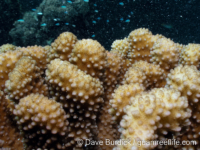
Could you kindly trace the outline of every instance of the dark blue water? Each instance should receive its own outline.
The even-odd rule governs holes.
[[[112,43],[115,39],[120,39],[126,37],[132,30],[143,27],[147,28],[155,34],[161,34],[175,41],[183,44],[192,43],[200,43],[200,27],[199,29],[200,21],[200,1],[196,0],[169,0],[171,1],[158,0],[98,0],[81,3],[78,2],[85,0],[74,0],[70,1],[62,0],[49,0],[45,2],[47,0],[33,0],[29,1],[25,0],[1,0],[0,5],[0,45],[7,43],[12,43],[18,46],[36,45],[44,45],[49,44],[61,33],[65,31],[73,32],[79,39],[86,38],[92,38],[98,40],[105,48],[109,50]],[[20,19],[26,19],[24,23],[14,22]],[[44,13],[40,16],[36,14],[40,12]],[[70,10],[70,14],[67,14],[66,10]],[[45,22],[47,26],[40,26]],[[69,26],[65,24],[69,22]],[[31,10],[36,8],[36,11]]]

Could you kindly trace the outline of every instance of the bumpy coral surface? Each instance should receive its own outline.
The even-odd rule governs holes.
[[[86,149],[91,150],[98,149],[109,150],[113,148],[120,150],[131,150],[136,149],[140,150],[151,149],[200,149],[199,135],[200,117],[199,113],[200,109],[200,72],[198,69],[198,50],[199,44],[189,44],[185,46],[168,39],[161,35],[154,35],[147,29],[140,28],[133,31],[126,37],[122,40],[118,40],[113,43],[111,52],[107,51],[99,42],[91,39],[83,39],[78,40],[76,36],[69,32],[64,32],[50,45],[43,47],[39,46],[17,47],[16,50],[5,50],[0,53],[0,91],[0,114],[0,149],[10,148],[12,150],[17,149],[25,149],[29,150],[36,149]],[[138,142],[156,140],[165,140],[174,139],[181,141],[186,140],[194,140],[198,145],[179,145],[174,146],[170,145],[166,146],[149,144],[145,145],[138,145]],[[37,10],[42,11],[44,7],[44,13],[50,9],[45,7],[43,2]],[[118,144],[122,141],[130,141],[131,145],[117,145],[116,140]],[[87,145],[88,139],[97,142],[95,145]],[[72,3],[77,3],[76,9],[79,9],[78,4],[84,2],[77,0]],[[48,1],[48,4],[61,3],[58,1]],[[108,140],[115,142],[110,145],[104,143]],[[25,34],[33,32],[31,28],[29,32],[24,31]],[[103,142],[103,145],[97,145],[98,142]],[[40,19],[45,20],[45,15]],[[36,41],[31,38],[29,40]],[[47,43],[51,44],[51,40]]]
[[[188,146],[185,146],[185,148],[189,148],[193,149],[198,148],[200,147],[199,139],[198,141],[199,135],[200,115],[199,116],[200,106],[200,89],[199,91],[200,83],[200,73],[195,66],[191,66],[185,65],[187,66],[180,65],[173,70],[172,69],[168,76],[167,81],[167,86],[169,87],[178,89],[181,93],[183,95],[187,97],[190,105],[189,106],[192,110],[192,115],[190,118],[191,124],[187,129],[186,127],[186,131],[183,131],[183,133],[176,137],[181,141],[184,140],[192,140],[197,142],[197,144],[196,146],[192,145]],[[177,147],[180,148],[182,147]]]
[[[200,44],[189,44],[185,46],[182,50],[180,54],[180,58],[179,63],[183,64],[184,65],[193,65],[199,68],[200,52]]]
[[[45,47],[37,46],[27,46],[29,47],[16,48],[19,50],[23,52],[23,56],[29,56],[37,62],[37,66],[41,69],[42,72],[45,68],[46,70],[47,61],[47,57],[48,49],[43,48]]]
[[[51,44],[52,49],[51,49],[48,60],[50,61],[51,60],[56,58],[60,58],[62,60],[68,60],[70,59],[70,55],[74,46],[77,41],[77,38],[73,33],[69,32],[65,32],[61,34],[60,34],[58,38]]]
[[[167,84],[168,87],[178,89],[181,93],[183,95],[187,97],[189,97],[188,98],[190,105],[192,105],[199,102],[200,94],[200,73],[195,66],[191,66],[185,65],[187,66],[180,65],[177,67],[173,70],[172,69],[169,75],[168,73]]]
[[[109,150],[115,147],[114,146],[114,145],[106,143],[106,140],[114,142],[115,140],[119,139],[120,135],[119,131],[118,130],[118,125],[113,119],[111,113],[110,115],[111,104],[110,106],[109,101],[107,101],[101,109],[100,112],[101,113],[99,117],[99,122],[97,123],[99,131],[98,137],[97,137],[99,141],[103,141],[103,145],[100,145],[101,149],[104,150]]]
[[[112,108],[114,108],[113,113],[115,113],[115,115],[114,119],[118,121],[119,123],[120,121],[121,120],[123,115],[125,114],[124,111],[125,106],[127,106],[132,99],[133,99],[135,95],[140,93],[144,91],[146,89],[143,86],[137,83],[134,84],[128,84],[127,86],[127,84],[120,86],[114,91],[113,95],[113,99],[110,100],[110,105],[111,103]]]
[[[0,93],[0,127],[0,149],[5,149],[14,150],[23,149],[23,137],[21,136],[19,131],[15,123],[9,115],[7,107],[7,103],[3,92],[1,90]]]
[[[16,46],[15,46],[11,44],[5,44],[1,46],[0,47],[0,53],[3,53],[8,51],[12,51],[16,50]]]
[[[164,80],[166,76],[164,71],[159,65],[155,65],[147,62],[145,61],[139,61],[135,63],[131,66],[133,67],[137,67],[141,69],[144,73],[146,77],[147,84],[146,86],[144,82],[144,86],[149,88],[156,87],[164,87],[165,85],[165,80]]]
[[[105,96],[105,100],[108,100],[112,98],[112,94],[114,90],[116,87],[116,86],[119,82],[119,76],[121,76],[121,70],[123,62],[121,56],[118,54],[110,52],[107,52],[107,64],[104,75],[105,76],[103,81],[104,85],[103,84],[104,88]]]
[[[98,78],[102,78],[104,72],[103,71],[106,65],[106,52],[103,46],[98,42],[94,40],[90,39],[84,39],[79,41],[75,44],[75,45],[71,55],[70,62],[78,66],[78,68],[85,72],[93,77]]]
[[[5,84],[6,88],[5,90],[8,95],[8,98],[16,103],[18,103],[20,99],[24,97],[29,94],[34,93],[39,93],[45,95],[47,95],[48,89],[46,85],[45,86],[44,81],[41,77],[40,70],[41,69],[36,66],[36,62],[34,59],[33,61],[31,57],[23,57],[16,63],[16,67],[13,70],[13,71],[9,73],[9,78],[6,82]]]
[[[7,79],[8,81],[8,74],[12,71],[15,66],[16,62],[23,56],[21,51],[9,51],[5,53],[1,53],[0,56],[0,79],[1,77],[0,84],[0,89],[3,91],[5,87],[5,83]]]
[[[58,103],[54,100],[50,100],[42,95],[36,94],[32,94],[20,100],[19,104],[15,106],[15,108],[12,113],[18,117],[17,122],[21,127],[22,125],[22,129],[25,134],[25,138],[28,144],[28,142],[32,143],[32,142],[36,144],[35,147],[46,148],[51,148],[50,144],[57,144],[56,142],[59,142],[60,138],[67,134],[67,127],[69,123],[66,120],[67,117],[60,103]],[[58,147],[62,146],[58,144],[59,145],[56,145],[59,150],[60,148]],[[39,142],[38,139],[42,139]],[[44,135],[49,135],[47,136]]]
[[[146,75],[145,74],[143,70],[137,67],[130,67],[126,73],[124,77],[124,81],[122,82],[125,84],[138,83],[146,87],[147,85]]]
[[[62,61],[59,59],[55,59],[49,64],[46,73],[46,80],[51,84],[50,93],[53,94],[53,98],[62,103],[64,108],[69,114],[68,120],[70,121],[70,125],[69,138],[72,138],[72,141],[67,145],[70,146],[74,144],[72,143],[78,144],[76,142],[79,138],[84,140],[92,137],[93,135],[92,131],[95,126],[95,121],[97,117],[97,113],[99,110],[100,106],[103,102],[102,95],[103,97],[103,88],[99,80],[91,77],[91,76],[78,69],[78,67],[72,64],[67,61]]]
[[[144,60],[149,62],[150,58],[150,51],[152,51],[152,49],[154,42],[154,36],[152,34],[149,30],[144,28],[140,28],[140,29],[135,30],[130,33],[127,40],[128,40],[129,44],[129,50],[128,57],[131,61],[133,63],[140,60]]]
[[[67,91],[68,95],[67,99],[68,98],[73,98],[75,102],[76,101],[79,101],[84,107],[84,105],[88,106],[92,106],[94,108],[91,110],[97,111],[99,107],[98,105],[102,103],[103,102],[101,98],[100,97],[103,93],[103,88],[98,80],[86,74],[82,71],[77,68],[78,67],[66,61],[62,61],[58,59],[54,59],[48,66],[48,70],[46,72],[48,82],[61,88],[62,91]],[[62,99],[62,96],[58,98]]]
[[[129,48],[129,44],[127,40],[127,38],[126,38],[122,40],[116,40],[112,43],[111,48],[111,52],[120,54],[123,58],[127,58]]]
[[[151,52],[151,57],[150,61],[155,64],[160,65],[160,67],[168,71],[172,68],[176,67],[178,65],[179,57],[180,46],[178,46],[171,40],[164,37],[160,38],[158,38],[152,48],[153,50]]]
[[[191,111],[188,107],[187,97],[181,97],[180,93],[173,89],[160,88],[162,89],[155,89],[148,93],[142,93],[138,95],[131,99],[130,104],[125,109],[126,114],[123,118],[120,124],[123,129],[122,134],[122,138],[129,140],[129,138],[133,141],[132,145],[128,145],[118,146],[122,148],[120,149],[125,149],[130,150],[134,148],[145,149],[152,149],[157,145],[144,145],[140,146],[133,142],[140,140],[147,141],[157,139],[160,133],[163,134],[167,134],[167,131],[172,131],[177,132],[181,130],[181,126],[187,125],[189,122],[188,118],[190,117]]]

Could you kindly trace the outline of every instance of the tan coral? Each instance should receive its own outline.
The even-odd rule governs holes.
[[[22,53],[23,52],[17,51],[9,51],[5,53],[1,53],[0,56],[0,90],[2,90],[3,91],[5,87],[5,83],[7,79],[8,81],[8,75],[14,68],[17,61],[23,56]]]
[[[116,40],[112,43],[111,48],[111,52],[113,53],[117,53],[123,58],[127,58],[127,56],[129,48],[129,44],[127,40],[127,38],[125,38],[121,40]]]
[[[135,96],[140,93],[144,91],[146,89],[143,86],[137,83],[133,84],[128,84],[127,86],[127,84],[120,86],[114,91],[113,95],[113,99],[110,100],[110,104],[114,110],[113,110],[112,114],[114,115],[114,119],[118,121],[119,122],[121,121],[122,117],[125,113],[124,114],[124,109]]]
[[[192,112],[192,116],[190,117],[191,125],[185,130],[181,131],[181,134],[175,137],[181,141],[186,140],[190,140],[198,142],[196,146],[192,145],[190,146],[191,150],[192,148],[195,149],[200,147],[199,138],[199,131],[200,131],[198,127],[200,124],[200,113],[199,115],[200,107],[200,73],[195,66],[191,65],[193,66],[184,65],[186,66],[180,65],[173,70],[172,69],[168,76],[167,81],[167,87],[174,88],[180,91],[181,93],[181,95],[183,95],[187,97],[189,102],[189,106],[187,107],[191,108]],[[185,148],[189,148],[189,146],[184,146]]]
[[[6,81],[5,86],[6,84],[6,88],[5,90],[8,96],[8,98],[16,103],[18,103],[20,99],[32,93],[38,93],[42,94],[47,95],[48,91],[47,85],[44,84],[44,80],[41,78],[40,69],[36,66],[36,62],[34,59],[33,61],[31,57],[27,57],[23,56],[16,64],[16,66],[13,71],[9,73],[9,79]]]
[[[74,145],[78,146],[76,142],[79,139],[85,138],[83,140],[90,138],[93,136],[92,130],[95,125],[95,121],[97,117],[97,112],[99,111],[100,107],[103,102],[102,95],[103,97],[103,88],[99,80],[94,78],[80,70],[76,66],[72,64],[67,61],[62,61],[59,59],[55,59],[49,64],[46,73],[46,79],[50,84],[51,88],[50,89],[50,94],[52,94],[53,98],[62,103],[65,110],[68,114],[70,122],[71,130],[70,134],[68,135],[71,140],[68,144],[68,146]],[[82,120],[83,127],[76,129],[76,124],[81,121]],[[90,125],[89,127],[84,124],[88,124],[89,121]],[[76,131],[80,129],[80,133]]]
[[[120,68],[120,73],[118,78],[119,82],[119,84],[123,84],[124,77],[126,72],[131,66],[131,61],[122,55],[121,52],[120,52],[117,50],[114,50],[110,51],[110,54],[116,54],[114,55],[120,56],[120,66],[121,70]]]
[[[2,44],[4,45],[0,46],[0,53],[4,53],[8,51],[12,51],[16,50],[16,46],[15,46],[11,44]]]
[[[191,44],[186,45],[182,50],[180,54],[180,58],[179,63],[183,65],[193,65],[197,67],[199,69],[200,53],[200,44],[195,44],[189,43]]]
[[[164,104],[164,108],[165,107],[163,111],[160,115],[161,118],[158,124],[158,131],[165,135],[167,134],[167,131],[179,132],[181,130],[181,126],[186,126],[190,125],[190,123],[189,119],[191,115],[191,111],[188,106],[189,106],[188,102],[187,97],[181,95],[181,94],[178,90],[174,89],[162,88],[156,88],[152,90],[149,92],[155,95],[157,99],[161,99]]]
[[[64,138],[64,137],[67,133],[67,127],[69,123],[66,120],[67,117],[60,103],[58,103],[55,101],[47,98],[42,95],[36,94],[32,94],[30,95],[25,97],[21,99],[18,105],[16,105],[14,111],[13,109],[13,114],[17,116],[18,117],[17,124],[23,127],[22,128],[22,129],[25,134],[25,138],[29,144],[31,143],[35,143],[34,147],[37,146],[43,148],[53,148],[50,145],[56,141],[59,143],[60,142],[62,141],[62,137]],[[60,149],[59,146],[64,143],[62,143],[56,148]],[[46,138],[45,135],[49,135]],[[59,142],[58,138],[61,138]],[[42,140],[41,136],[43,136]]]
[[[23,52],[23,56],[29,56],[37,62],[37,66],[42,70],[40,71],[44,71],[46,68],[47,62],[47,58],[48,50],[50,50],[46,47],[45,49],[45,47],[37,46],[27,46],[29,47],[25,47],[19,48],[17,49]]]
[[[122,86],[124,78],[125,74],[131,66],[131,61],[127,59],[124,59],[123,57],[122,62],[121,69],[121,73],[119,77],[120,81],[121,82],[119,82]]]
[[[87,75],[82,71],[77,68],[78,67],[66,61],[62,61],[59,59],[54,59],[48,66],[48,68],[46,72],[47,80],[49,82],[53,85],[60,87],[62,91],[67,91],[68,95],[69,98],[73,98],[77,100],[83,104],[87,104],[88,106],[92,106],[94,111],[98,111],[99,104],[100,104],[104,101],[99,97],[102,96],[103,92],[103,88],[99,81],[97,79],[93,78],[89,75]]]
[[[161,69],[159,65],[152,64],[145,61],[139,61],[135,63],[131,66],[133,67],[137,67],[141,69],[145,74],[147,81],[147,85],[143,84],[144,86],[149,88],[160,87],[164,87],[166,83],[164,79],[165,79],[166,75],[165,76],[165,72],[162,68]]]
[[[20,130],[19,132],[18,128],[15,123],[9,115],[9,113],[7,107],[7,103],[5,99],[4,93],[1,90],[0,93],[0,127],[0,147],[6,149],[14,150],[23,149],[23,138],[20,134]]]
[[[153,48],[153,51],[151,51],[151,57],[152,57],[150,61],[155,64],[160,65],[161,68],[167,70],[165,71],[169,72],[171,68],[172,69],[176,67],[178,64],[179,58],[180,46],[176,44],[171,40],[164,37],[160,38],[158,38],[152,48]]]
[[[160,134],[167,134],[168,131],[179,132],[182,126],[186,126],[190,123],[188,119],[191,115],[191,111],[188,107],[188,102],[186,97],[181,97],[180,92],[173,89],[162,88],[158,89],[154,89],[148,93],[142,93],[136,96],[131,100],[129,105],[124,109],[126,114],[123,118],[120,124],[123,128],[122,133],[122,139],[126,139],[127,141],[129,137],[132,141],[136,140],[148,141],[152,140],[157,139]],[[132,145],[127,147],[123,146],[120,148],[124,149],[131,150],[131,147],[137,147],[143,149],[152,149],[157,145],[143,145],[140,147],[134,143]]]
[[[106,65],[104,76],[105,76],[103,82],[104,84],[103,85],[105,93],[105,100],[108,100],[112,98],[112,94],[114,90],[115,89],[117,84],[118,84],[120,79],[119,77],[121,74],[121,70],[123,62],[122,61],[122,57],[118,54],[110,52],[106,52],[107,54],[107,67]]]
[[[78,68],[85,72],[93,77],[98,78],[102,78],[106,64],[106,52],[103,46],[98,42],[94,40],[90,39],[83,39],[79,41],[75,44],[75,45],[71,55],[70,62],[78,66]]]
[[[131,32],[128,37],[129,47],[128,57],[132,63],[133,63],[137,61],[142,60],[149,62],[150,60],[150,51],[152,51],[152,48],[157,36],[153,36],[151,32],[147,29],[143,28],[139,28]]]
[[[98,136],[98,140],[103,142],[102,146],[101,144],[100,146],[102,150],[110,150],[115,147],[114,146],[113,144],[109,144],[109,142],[113,142],[112,143],[116,140],[119,139],[120,135],[119,131],[118,130],[118,125],[112,118],[112,116],[109,111],[111,108],[111,104],[110,106],[109,101],[107,101],[101,109],[100,112],[101,113],[98,120],[100,120],[97,123],[99,131]]]
[[[195,103],[199,103],[200,97],[200,73],[195,66],[191,66],[185,65],[187,66],[180,65],[173,70],[171,70],[170,74],[168,74],[167,82],[166,86],[172,88],[176,89],[180,91],[182,95],[187,97],[191,106],[195,104]]]
[[[125,109],[125,111],[126,115],[125,115],[120,123],[121,127],[123,128],[121,138],[123,140],[131,140],[131,144],[119,146],[121,150],[130,150],[134,148],[137,149],[141,150],[146,148],[147,149],[151,149],[155,147],[155,145],[143,145],[140,147],[135,143],[133,142],[141,140],[144,141],[148,141],[153,140],[157,138],[156,131],[157,127],[156,124],[160,119],[159,115],[164,108],[164,107],[161,102],[157,101],[155,95],[146,93],[141,93],[143,94],[136,95],[131,101],[131,105],[128,105]]]
[[[61,59],[62,60],[67,60],[67,62],[70,58],[70,55],[74,46],[78,40],[76,36],[73,33],[69,32],[64,32],[60,34],[57,38],[51,45],[52,48],[49,54],[48,55],[48,60],[49,62],[54,59],[57,58]]]
[[[124,79],[123,83],[125,84],[138,83],[142,85],[146,88],[147,87],[147,83],[146,76],[143,70],[137,67],[130,67],[126,73],[124,77]]]

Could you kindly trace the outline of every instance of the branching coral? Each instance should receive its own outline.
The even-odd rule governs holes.
[[[146,76],[142,69],[141,69],[137,67],[130,67],[126,73],[124,79],[123,83],[125,84],[138,83],[144,86],[145,87],[147,87],[147,83]]]
[[[5,44],[1,46],[0,47],[0,53],[4,53],[4,52],[16,50],[16,46],[15,46],[11,44]]]
[[[75,43],[78,41],[76,36],[73,33],[69,32],[65,32],[61,34],[60,34],[58,38],[51,44],[51,48],[50,53],[47,55],[49,56],[48,61],[52,60],[56,58],[60,58],[62,60],[67,60],[67,62],[70,58],[71,53],[73,48],[74,48]]]
[[[104,69],[106,65],[106,52],[103,46],[98,42],[94,40],[90,39],[84,39],[79,41],[75,44],[75,45],[71,55],[70,62],[73,64],[77,65],[79,69],[80,69],[93,77],[101,79],[103,77]]]
[[[193,65],[199,68],[200,52],[200,44],[189,44],[187,45],[183,48],[183,49],[180,54],[180,58],[179,62],[184,65]]]
[[[123,118],[120,124],[123,128],[122,133],[122,139],[126,139],[130,138],[133,142],[139,140],[147,141],[154,140],[158,138],[159,134],[167,134],[167,131],[172,131],[177,132],[181,130],[181,126],[188,125],[189,121],[188,119],[191,115],[191,111],[188,107],[187,98],[181,96],[179,92],[173,89],[159,88],[161,89],[155,89],[147,93],[142,93],[130,99],[130,104],[125,109],[126,114]],[[157,145],[143,145],[140,147],[135,143],[128,145],[122,145],[120,149],[125,149],[130,150],[134,148],[145,149],[152,149]]]
[[[149,60],[155,64],[160,65],[161,68],[166,70],[167,72],[171,69],[172,69],[178,65],[179,58],[180,46],[179,46],[171,40],[164,37],[160,38],[158,38],[152,48],[151,55],[152,58]]]
[[[119,53],[119,56],[120,54],[123,58],[127,58],[129,48],[129,44],[127,40],[127,38],[126,38],[122,40],[116,40],[112,43],[111,48],[111,52],[115,53]]]
[[[110,100],[111,107],[115,109],[113,110],[112,114],[116,113],[114,119],[115,121],[116,119],[119,123],[120,121],[121,120],[123,115],[125,114],[124,111],[125,106],[127,106],[132,99],[133,99],[135,95],[140,93],[144,91],[146,89],[141,85],[140,85],[137,83],[133,84],[128,84],[127,86],[127,84],[120,86],[114,91],[113,95],[113,99]]]
[[[12,150],[17,149],[23,149],[23,144],[22,139],[23,139],[15,123],[11,118],[9,115],[7,107],[7,103],[3,92],[1,90],[0,93],[0,127],[0,148],[8,149]]]
[[[183,95],[187,97],[190,105],[189,106],[192,110],[192,115],[190,119],[191,123],[191,126],[188,127],[184,133],[176,137],[180,140],[192,140],[197,141],[196,149],[200,147],[200,144],[198,140],[199,136],[199,130],[198,126],[200,125],[200,117],[199,113],[200,107],[200,73],[195,66],[191,66],[185,65],[187,66],[180,65],[177,67],[173,70],[172,69],[169,75],[168,73],[167,84],[166,86],[169,87],[178,89],[181,93]],[[195,148],[192,146],[191,146],[191,147]]]
[[[56,147],[58,149],[63,149],[62,141],[67,133],[67,127],[69,123],[66,120],[67,117],[60,103],[58,103],[54,100],[50,100],[42,95],[36,94],[32,94],[28,96],[21,99],[18,105],[16,105],[14,111],[13,109],[13,114],[17,116],[17,124],[22,127],[23,132],[25,137],[25,141],[27,145],[27,149],[30,149],[28,144],[35,146],[30,148],[35,148],[41,148],[43,149]]]
[[[104,75],[104,79],[103,81],[104,85],[105,97],[104,97],[106,101],[107,101],[112,98],[112,94],[114,90],[115,89],[117,84],[119,84],[119,80],[121,75],[121,70],[123,62],[121,57],[118,54],[110,52],[107,52],[107,64]]]
[[[164,87],[165,85],[165,80],[164,80],[166,76],[163,69],[158,65],[156,65],[149,63],[145,61],[139,61],[135,63],[131,66],[134,67],[136,67],[141,69],[144,73],[145,74],[147,83],[143,83],[146,88],[149,87],[147,88],[160,87]]]
[[[36,66],[36,62],[34,59],[33,61],[31,57],[23,57],[16,63],[16,67],[13,70],[13,71],[9,73],[9,79],[7,80],[5,84],[6,88],[5,90],[8,95],[9,100],[11,100],[15,103],[18,103],[20,99],[32,93],[39,93],[44,95],[47,96],[48,90],[47,85],[44,84],[44,80],[41,77],[40,70],[41,69]]]
[[[68,119],[70,122],[70,129],[68,137],[73,138],[67,146],[77,145],[76,141],[79,139],[87,139],[93,136],[92,130],[95,126],[95,121],[97,117],[96,115],[99,110],[100,106],[103,102],[102,95],[103,97],[103,88],[99,80],[91,77],[91,76],[84,73],[83,71],[79,70],[77,66],[71,64],[67,61],[62,61],[59,59],[55,59],[49,64],[46,73],[46,80],[51,84],[50,93],[54,99],[62,103],[64,108],[69,114]],[[78,145],[81,146],[83,145]]]
[[[131,32],[128,37],[129,48],[128,57],[132,63],[133,63],[140,60],[149,61],[151,57],[150,56],[150,51],[152,51],[152,48],[156,38],[155,38],[149,30],[144,28],[140,28]]]
[[[48,50],[50,49],[45,49],[45,47],[37,46],[27,46],[29,47],[16,48],[19,50],[22,52],[23,52],[23,56],[29,56],[36,61],[37,65],[37,67],[39,67],[41,71],[42,74],[46,68],[47,62],[47,58]]]
[[[161,35],[154,35],[147,29],[140,28],[133,31],[126,37],[122,40],[117,40],[113,43],[111,52],[107,51],[98,41],[87,39],[78,40],[76,36],[70,32],[65,32],[59,35],[57,39],[49,46],[43,47],[39,46],[17,47],[14,51],[6,50],[0,53],[0,83],[1,87],[0,98],[1,96],[0,107],[1,118],[0,127],[0,147],[5,146],[9,148],[30,149],[101,149],[108,150],[113,149],[125,150],[137,149],[141,150],[148,149],[190,148],[199,149],[199,129],[200,117],[199,113],[200,107],[200,93],[199,89],[200,83],[200,71],[198,71],[198,57],[199,45],[195,44],[189,44],[185,46],[174,42]],[[166,140],[172,138],[182,141],[185,140],[196,140],[198,145],[194,146],[181,146],[141,145],[137,145],[137,141]],[[105,144],[106,140],[115,141],[130,140],[132,145],[114,145]],[[84,146],[88,140],[103,142],[103,145],[90,145]],[[41,6],[44,10],[44,14],[50,9],[45,7],[43,2]],[[14,139],[24,137],[18,145]],[[80,4],[84,1],[76,1],[74,3]],[[48,1],[48,4],[54,4],[54,1]],[[57,8],[59,2],[55,2]],[[45,20],[45,16],[39,19]],[[83,143],[78,143],[81,139]]]
[[[8,81],[8,74],[12,71],[15,66],[16,62],[23,56],[21,51],[8,51],[8,52],[0,54],[0,79],[1,77],[0,84],[0,89],[3,91],[5,87],[5,83],[7,79]]]

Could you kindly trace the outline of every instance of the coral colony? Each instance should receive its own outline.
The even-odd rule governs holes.
[[[0,50],[0,132],[0,147],[15,150],[37,150],[55,150],[59,149],[68,150],[77,149],[128,150],[139,149],[137,150],[154,149],[190,149],[192,150],[200,148],[199,139],[199,133],[200,117],[199,113],[200,103],[200,73],[199,69],[200,51],[200,44],[195,44],[181,45],[161,35],[153,35],[148,29],[140,28],[131,32],[128,36],[123,39],[114,41],[109,52],[98,41],[90,39],[78,39],[72,32],[67,32],[61,33],[55,41],[51,43],[51,46],[37,46],[19,47],[9,44],[1,45]],[[196,145],[156,145],[152,144],[146,145],[139,145],[134,141],[147,141],[160,140],[164,141],[172,139],[180,140],[178,141],[189,140],[196,141]],[[107,139],[113,141],[130,140],[130,144],[104,144]],[[101,140],[102,144],[87,144],[88,139],[97,142]]]

